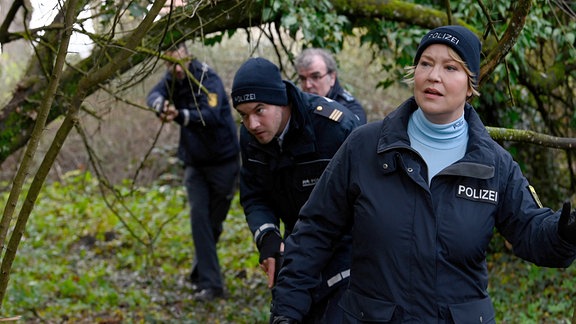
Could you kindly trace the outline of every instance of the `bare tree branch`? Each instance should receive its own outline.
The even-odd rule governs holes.
[[[532,0],[521,0],[514,2],[516,9],[512,11],[513,15],[508,24],[508,27],[501,39],[493,46],[484,44],[484,48],[488,47],[491,51],[487,53],[486,59],[484,59],[484,63],[481,68],[479,82],[480,85],[484,83],[497,66],[497,65],[501,63],[517,41],[518,38],[525,24],[526,18],[530,11],[532,4]]]
[[[510,141],[522,143],[528,143],[548,147],[562,149],[567,149],[571,150],[576,148],[576,138],[557,137],[531,131],[527,130],[510,129],[493,127],[486,127],[493,139],[499,141]]]

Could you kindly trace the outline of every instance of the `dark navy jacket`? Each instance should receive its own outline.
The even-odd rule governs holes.
[[[348,91],[341,87],[340,83],[337,77],[335,83],[330,90],[326,97],[334,100],[340,103],[346,107],[351,111],[357,116],[359,120],[361,125],[365,124],[367,121],[367,117],[365,112],[362,106],[355,97],[351,95]]]
[[[310,301],[308,289],[316,284],[318,270],[329,260],[331,243],[352,226],[353,249],[349,288],[339,303],[345,312],[345,323],[369,322],[390,323],[495,323],[495,313],[487,291],[488,273],[485,258],[494,227],[512,244],[516,255],[539,266],[568,267],[576,256],[576,248],[560,238],[556,231],[560,213],[540,206],[520,168],[508,152],[492,140],[477,114],[469,104],[465,108],[465,118],[469,126],[469,141],[465,156],[433,177],[429,185],[425,161],[410,146],[407,128],[409,117],[418,106],[412,97],[380,122],[370,123],[355,130],[334,157],[303,208],[293,233],[285,243],[285,262],[274,290],[273,313],[299,319],[305,313]]]
[[[190,79],[176,80],[168,70],[162,80],[152,88],[147,98],[147,105],[152,106],[154,101],[160,96],[172,102],[180,114],[175,120],[181,127],[178,155],[185,165],[201,166],[224,162],[238,158],[239,151],[238,136],[238,129],[233,117],[226,91],[220,78],[211,68],[193,58],[188,67],[190,73],[208,90],[208,94],[202,90],[198,91],[198,85]]]
[[[280,235],[280,220],[284,223],[284,237],[289,236],[297,219],[300,208],[304,204],[326,166],[345,139],[358,124],[358,120],[349,110],[332,100],[319,96],[303,92],[290,82],[285,81],[292,110],[289,129],[283,140],[283,146],[281,151],[276,139],[265,145],[260,144],[242,125],[240,133],[242,164],[240,179],[240,200],[250,229],[260,250],[263,237],[268,234]],[[330,273],[328,278],[343,270],[349,269],[349,246],[348,242],[340,247],[344,257],[334,257],[342,262]]]

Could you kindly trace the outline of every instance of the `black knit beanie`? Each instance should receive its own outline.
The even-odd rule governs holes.
[[[233,82],[231,95],[234,107],[240,104],[250,102],[260,102],[274,105],[283,106],[288,104],[288,99],[285,85],[283,81],[278,67],[271,62],[263,58],[249,58],[238,70],[235,75]]]
[[[467,65],[470,70],[474,75],[475,84],[477,84],[480,68],[480,57],[482,45],[477,36],[465,27],[454,25],[439,27],[428,32],[422,39],[418,47],[414,60],[414,64],[417,64],[424,50],[429,46],[433,44],[444,44],[450,46],[462,59]]]

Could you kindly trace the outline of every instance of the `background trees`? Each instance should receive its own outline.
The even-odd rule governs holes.
[[[194,42],[194,47],[210,47],[232,37],[240,50],[230,55],[242,60],[265,51],[283,67],[288,78],[293,77],[291,60],[302,47],[311,45],[326,47],[340,53],[353,40],[373,57],[371,68],[377,65],[382,68],[371,75],[381,78],[378,86],[384,89],[392,85],[398,86],[404,67],[409,64],[422,33],[438,25],[449,23],[466,24],[483,39],[484,55],[481,80],[482,94],[478,107],[488,126],[532,130],[553,136],[570,137],[574,102],[573,85],[575,24],[573,3],[559,1],[543,3],[526,0],[506,2],[496,1],[287,1],[224,0],[214,1],[189,1],[183,6],[155,1],[155,10],[149,1],[125,1],[107,2],[80,0],[76,3],[54,0],[51,5],[58,14],[46,25],[33,29],[27,28],[33,7],[26,1],[15,1],[2,7],[6,15],[0,28],[0,42],[5,52],[19,42],[18,62],[27,62],[20,77],[4,95],[0,114],[0,163],[28,144],[39,113],[40,103],[48,100],[47,86],[58,54],[57,50],[65,31],[87,35],[90,40],[87,58],[70,52],[46,120],[48,124],[76,109],[100,119],[104,112],[112,112],[115,107],[90,107],[87,100],[91,95],[107,93],[115,99],[114,105],[123,103],[143,109],[142,101],[127,100],[159,65],[159,52],[176,41],[186,39]],[[568,167],[572,156],[566,150],[560,157],[567,172],[559,183],[568,190],[574,188],[573,169]],[[66,10],[74,12],[74,19],[68,26],[64,22]],[[382,116],[381,106],[371,111],[374,120]],[[549,144],[565,148],[573,142],[566,141]],[[556,168],[527,166],[528,170],[550,170]],[[29,58],[21,50],[26,47],[31,49]],[[372,96],[367,94],[360,98],[370,102]],[[339,59],[342,66],[353,58]],[[535,178],[557,179],[546,174]],[[521,136],[513,140],[535,141]],[[246,31],[244,39],[238,35]]]
[[[175,1],[110,1],[66,0],[42,1],[44,6],[54,6],[55,17],[42,26],[30,28],[32,7],[28,0],[0,1],[3,90],[0,96],[0,160],[3,178],[10,180],[11,193],[0,223],[0,244],[11,247],[3,251],[2,270],[9,270],[30,213],[46,179],[74,169],[90,169],[98,176],[103,190],[114,192],[113,185],[129,178],[133,185],[150,183],[160,175],[173,176],[169,140],[174,130],[169,126],[150,122],[150,113],[144,105],[144,97],[150,82],[162,68],[161,51],[175,42],[186,40],[192,43],[195,55],[214,62],[228,85],[237,66],[251,55],[264,55],[278,63],[288,79],[294,77],[292,60],[302,47],[312,45],[330,48],[337,53],[345,82],[368,108],[370,120],[380,119],[403,98],[408,91],[400,82],[404,66],[411,64],[417,43],[426,30],[447,23],[465,24],[483,38],[484,56],[481,74],[481,97],[474,103],[494,136],[515,155],[546,205],[559,207],[562,200],[572,197],[576,183],[572,151],[575,119],[574,79],[576,18],[574,4],[567,1],[417,1],[339,0],[305,1],[209,0],[183,1],[183,7]],[[90,41],[87,53],[73,53],[67,43],[72,33],[84,34]],[[20,199],[20,190],[30,174],[34,175],[32,185],[25,199]],[[536,132],[562,138],[545,138],[542,142],[534,133],[501,131],[501,127]],[[376,87],[363,88],[372,78]],[[7,286],[6,276],[0,283],[0,288]],[[16,212],[16,226],[10,230]],[[19,201],[23,201],[21,209],[16,210]],[[6,76],[18,75],[13,81]]]

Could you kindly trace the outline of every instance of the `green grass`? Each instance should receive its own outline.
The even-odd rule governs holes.
[[[229,298],[212,303],[199,303],[191,300],[191,289],[185,279],[190,270],[193,251],[185,192],[181,187],[154,186],[129,192],[127,188],[118,189],[124,196],[124,206],[117,202],[111,205],[120,210],[116,215],[107,206],[99,191],[96,181],[86,174],[68,177],[64,183],[55,183],[46,187],[39,199],[31,216],[12,271],[7,296],[4,301],[1,313],[3,317],[21,315],[25,322],[82,322],[89,323],[115,321],[126,323],[264,323],[268,321],[269,294],[262,271],[257,267],[258,257],[241,209],[236,198],[226,222],[219,246],[219,254]]]
[[[219,245],[219,253],[229,298],[211,303],[192,302],[190,287],[185,279],[190,269],[193,252],[185,193],[182,187],[158,186],[130,190],[127,185],[117,188],[123,198],[122,203],[108,194],[108,204],[103,199],[96,180],[86,173],[79,174],[71,173],[62,181],[47,185],[38,200],[18,252],[11,274],[7,296],[3,302],[0,317],[22,316],[21,322],[34,323],[267,323],[270,297],[263,274],[257,265],[258,257],[241,209],[236,198],[225,225],[225,229]],[[503,240],[497,236],[488,255],[491,274],[490,291],[497,311],[499,323],[567,323],[572,315],[576,271],[573,266],[566,270],[539,268],[516,258],[505,248]],[[7,192],[0,196],[0,202],[5,204]]]

